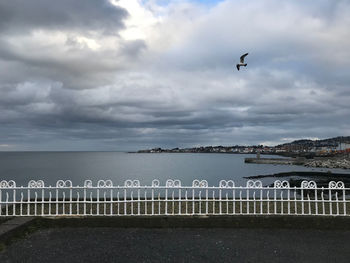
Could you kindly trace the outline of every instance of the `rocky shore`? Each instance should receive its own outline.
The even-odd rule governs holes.
[[[313,159],[308,161],[303,165],[307,167],[327,168],[333,168],[350,169],[350,158],[324,158],[320,159]]]
[[[345,155],[334,157],[317,157],[313,159],[308,159],[303,157],[291,158],[261,158],[258,155],[257,158],[245,158],[245,163],[269,164],[282,165],[302,165],[306,167],[323,168],[331,168],[350,169],[350,156]]]
[[[291,172],[285,172],[273,174],[264,175],[250,176],[243,178],[256,180],[257,179],[262,181],[265,186],[265,180],[265,179],[269,178],[273,178],[275,181],[278,177],[280,181],[281,180],[287,180],[291,187],[300,187],[300,186],[304,180],[309,181],[315,181],[318,187],[328,187],[330,181],[342,181],[346,187],[350,187],[350,173],[335,173],[330,171],[326,172],[316,171],[293,171]],[[274,184],[269,182],[266,186],[274,187]]]

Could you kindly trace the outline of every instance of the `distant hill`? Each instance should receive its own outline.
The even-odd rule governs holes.
[[[306,139],[296,140],[292,142],[279,145],[276,147],[279,147],[291,145],[298,145],[308,147],[312,147],[331,146],[337,146],[341,143],[346,143],[350,144],[350,136],[339,136],[337,137],[320,140],[312,140]]]

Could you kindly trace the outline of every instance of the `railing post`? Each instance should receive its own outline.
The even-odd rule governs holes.
[[[287,203],[288,209],[288,215],[290,215],[290,201],[291,203],[290,196],[290,188],[288,188],[287,193],[287,199],[288,205]]]
[[[207,216],[208,212],[208,188],[206,188],[206,208],[205,212],[206,211],[205,213]]]
[[[85,217],[86,213],[86,204],[87,206],[86,201],[86,187],[88,186],[84,185],[83,196],[83,214]]]
[[[317,188],[315,188],[315,214],[318,215],[318,198],[317,193],[318,195],[317,191]]]
[[[76,215],[80,215],[80,194],[81,193],[77,192],[76,207]]]
[[[236,214],[236,201],[235,192],[235,188],[233,188],[232,193],[233,197],[232,204],[233,214]]]
[[[138,203],[137,210],[137,214],[140,215],[140,189],[138,189]]]
[[[120,214],[120,210],[121,206],[120,201],[120,193],[118,189],[117,196],[117,202],[118,206],[117,213],[118,217]]]
[[[213,191],[213,198],[212,196],[213,202],[213,214],[216,214],[216,210],[215,212],[216,209],[215,204],[216,199],[215,198],[215,191]]]
[[[194,189],[192,189],[192,215],[195,214],[195,200]]]
[[[345,193],[345,189],[342,190],[343,194],[343,214],[346,215],[346,204]]]
[[[165,191],[165,215],[169,214],[168,213],[168,188],[166,188]]]
[[[294,187],[294,199],[295,211],[295,215],[299,214],[298,213],[298,211],[297,208],[298,210],[297,205],[298,207],[297,198],[297,189],[295,185]]]
[[[186,215],[189,214],[188,209],[188,192],[186,187],[185,192],[185,213]]]
[[[27,214],[29,217],[30,213],[30,190],[28,187],[27,194],[27,198],[28,196],[27,203]]]
[[[147,205],[148,207],[147,198],[147,190],[145,190],[144,195],[144,205],[145,207],[144,214],[147,215]]]
[[[178,210],[178,214],[181,215],[182,213],[182,203],[181,192],[181,188],[179,188],[178,193],[178,208],[179,206]]]
[[[20,207],[20,214],[18,215],[23,216],[23,192],[21,192],[21,196]]]
[[[329,214],[332,215],[333,214],[333,210],[332,212],[333,209],[332,204],[332,195],[331,188],[329,188]]]
[[[2,191],[0,187],[0,216],[2,216],[2,208],[3,210],[2,203]]]
[[[14,203],[10,201],[11,197],[10,199],[10,193],[8,190],[6,193],[6,216],[10,216],[11,203]],[[13,209],[13,206],[12,207]]]
[[[322,214],[325,215],[325,204],[324,200],[325,202],[324,197],[324,188],[323,186],[321,191],[323,192],[321,192],[322,206]]]
[[[152,203],[151,207],[152,205],[152,211],[151,215],[154,215],[154,188],[152,188],[152,190],[151,197],[152,195],[151,199],[152,197],[151,203],[152,201],[151,205]]]
[[[12,215],[16,215],[16,191],[14,188],[13,193],[13,210]]]
[[[274,213],[276,216],[277,212],[277,196],[276,187],[274,190]]]
[[[222,189],[219,189],[219,213],[221,216],[222,212]]]
[[[126,193],[126,189],[124,189],[124,199],[123,197],[124,205],[124,215],[127,215],[127,204],[126,201],[127,203],[126,195],[127,191]]]
[[[270,212],[270,200],[269,196],[270,192],[268,188],[267,193],[267,213],[269,216]]]
[[[41,204],[42,202],[41,213],[42,217],[43,216],[45,211],[44,210],[45,203],[44,198],[44,189],[43,187],[42,191]]]

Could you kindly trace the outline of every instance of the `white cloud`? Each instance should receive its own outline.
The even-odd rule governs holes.
[[[139,0],[111,0],[111,3],[115,5],[123,8],[127,10],[129,14],[128,18],[125,21],[125,29],[120,32],[120,34],[124,39],[129,40],[143,39],[143,40],[147,39],[149,33],[152,27],[161,21],[161,17],[156,16],[152,11],[142,4],[143,1]]]

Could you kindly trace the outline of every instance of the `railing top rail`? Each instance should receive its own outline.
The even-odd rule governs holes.
[[[0,188],[0,190],[34,190],[32,191],[38,190],[42,190],[46,189],[51,190],[58,190],[81,189],[117,189],[121,190],[121,189],[125,190],[132,189],[169,189],[167,190],[176,189],[195,189],[201,190],[205,189],[212,190],[233,190],[237,189],[258,190],[346,190],[346,191],[350,190],[348,187],[342,188],[316,187],[318,188],[305,188],[301,187],[293,186],[286,188],[278,188],[271,186],[267,186],[255,188],[243,186],[228,187],[224,188],[215,186],[201,187],[184,186],[178,187],[169,187],[163,186],[155,187],[149,186],[127,187],[123,186],[103,187],[94,186],[90,187],[80,186],[64,187],[48,186],[37,188],[32,188],[24,186],[20,186],[14,187],[9,188],[9,187]]]
[[[21,190],[30,190],[48,189],[53,190],[66,189],[125,189],[123,190],[132,189],[208,189],[214,190],[241,189],[248,190],[252,189],[271,190],[336,190],[334,189],[343,190],[350,190],[350,188],[345,186],[344,182],[340,181],[330,181],[327,186],[317,186],[316,181],[302,181],[300,186],[290,186],[289,182],[285,180],[284,181],[276,180],[272,185],[264,186],[260,180],[252,181],[254,180],[248,180],[245,186],[236,186],[233,180],[221,180],[218,186],[209,186],[207,180],[193,180],[192,185],[186,186],[182,185],[180,180],[176,180],[168,179],[164,185],[160,184],[159,180],[153,180],[151,185],[141,185],[138,180],[126,180],[124,185],[113,185],[112,180],[99,180],[95,186],[91,180],[86,180],[83,185],[73,185],[72,181],[68,180],[58,180],[56,185],[47,185],[41,180],[36,181],[34,180],[30,180],[27,186],[17,186],[14,180],[7,181],[3,179],[0,183],[0,190],[4,189]]]

